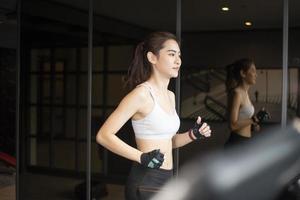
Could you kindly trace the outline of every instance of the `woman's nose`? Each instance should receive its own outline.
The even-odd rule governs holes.
[[[176,64],[181,64],[181,58],[178,56],[176,60],[175,59]]]

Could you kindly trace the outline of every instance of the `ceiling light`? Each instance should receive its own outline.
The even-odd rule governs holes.
[[[220,9],[225,12],[229,11],[229,7],[225,6],[224,6]]]
[[[245,20],[244,25],[248,27],[252,26],[252,22],[250,21],[246,21]]]

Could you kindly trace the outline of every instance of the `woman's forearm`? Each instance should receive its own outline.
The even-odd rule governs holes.
[[[189,136],[189,132],[185,132],[183,133],[179,133],[174,136],[172,140],[172,147],[174,148],[178,148],[186,145],[195,140],[197,138],[194,138],[194,140],[191,139],[193,138],[190,138],[195,136]]]
[[[253,120],[251,119],[242,119],[244,120],[239,120],[236,122],[231,123],[230,127],[232,131],[238,130],[244,128],[253,124]]]
[[[121,156],[133,161],[140,162],[140,157],[142,153],[142,152],[132,147],[124,142],[120,139],[114,134],[101,134],[101,132],[100,131],[97,135],[96,140],[97,142],[109,150]]]

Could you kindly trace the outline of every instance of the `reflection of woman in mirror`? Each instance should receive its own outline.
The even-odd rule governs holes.
[[[170,79],[178,76],[179,71],[181,64],[180,47],[176,38],[173,34],[165,32],[156,32],[151,34],[142,42],[137,45],[132,63],[129,69],[128,80],[128,85],[132,87],[132,91],[124,97],[118,106],[101,127],[96,138],[97,142],[113,152],[128,159],[134,161],[131,171],[126,184],[125,193],[126,199],[147,199],[161,189],[165,182],[172,177],[173,171],[173,164],[172,149],[183,146],[195,140],[210,136],[211,132],[210,127],[205,123],[201,125],[201,119],[199,116],[194,127],[185,133],[177,134],[180,124],[180,120],[175,109],[175,94],[168,89]],[[137,148],[133,148],[120,139],[116,134],[119,130],[130,118],[134,131]]]
[[[258,132],[259,129],[258,120],[255,116],[254,107],[249,97],[248,91],[250,87],[256,83],[256,76],[257,78],[255,63],[250,59],[246,58],[238,60],[232,64],[227,66],[227,77],[226,84],[228,96],[228,107],[229,125],[231,133],[229,138],[226,144],[231,144],[238,143],[242,141],[246,141],[252,137],[251,131],[251,127]]]

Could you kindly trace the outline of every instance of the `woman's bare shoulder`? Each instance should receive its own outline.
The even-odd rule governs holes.
[[[240,88],[236,88],[231,91],[231,95],[230,95],[232,100],[235,101],[241,101],[241,100],[243,96],[243,94]]]
[[[147,87],[143,85],[139,85],[133,89],[127,96],[128,96],[139,101],[146,101],[149,97],[149,88],[147,88]]]
[[[235,88],[232,92],[234,96],[236,95],[241,96],[243,93],[242,89],[237,87],[238,88]]]

